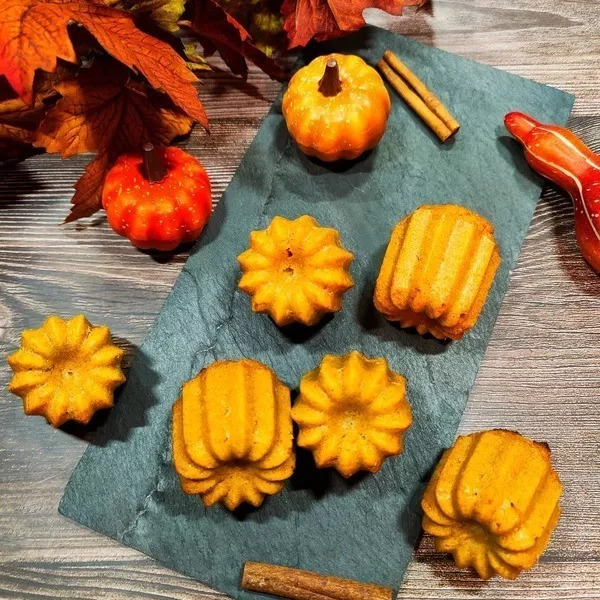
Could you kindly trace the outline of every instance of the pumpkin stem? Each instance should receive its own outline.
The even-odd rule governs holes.
[[[147,179],[152,183],[160,182],[164,179],[167,173],[167,167],[151,142],[143,145],[143,157],[145,174]]]
[[[335,59],[331,59],[327,62],[323,76],[319,82],[319,91],[325,96],[336,96],[341,90],[341,82],[339,74],[339,67],[337,62]]]

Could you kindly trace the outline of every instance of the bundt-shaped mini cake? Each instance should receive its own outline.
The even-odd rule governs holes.
[[[292,410],[292,417],[299,426],[297,445],[312,450],[317,467],[335,467],[343,476],[348,477],[361,470],[377,472],[387,457],[400,454],[403,449],[403,434],[412,424],[411,410],[406,398],[406,383],[404,377],[390,370],[384,358],[369,359],[356,350],[344,356],[326,355],[320,365],[305,375],[300,381],[300,394]]]
[[[114,390],[126,380],[120,367],[124,351],[112,344],[109,328],[101,326],[92,326],[82,314],[66,321],[56,316],[49,316],[40,329],[23,330],[21,348],[8,357],[8,362],[14,373],[8,389],[22,398],[26,415],[43,415],[52,426],[58,427],[70,419],[86,425],[97,410],[112,407]]]
[[[545,549],[560,516],[559,498],[563,490],[558,475],[552,466],[547,445],[534,442],[514,432],[502,430],[492,430],[459,437],[454,446],[444,453],[427,487],[422,500],[424,530],[434,536],[437,551],[452,552],[458,568],[473,567],[484,580],[495,574],[511,579],[516,578],[523,569],[531,568]]]
[[[374,293],[374,305],[388,320],[397,321],[404,327],[415,327],[421,334],[430,333],[437,338],[459,339],[475,325],[493,281],[500,259],[492,225],[482,217],[463,207],[455,205],[424,205],[399,222],[393,232],[384,257]]]
[[[173,407],[172,440],[174,467],[180,478],[183,491],[188,494],[199,494],[206,507],[221,501],[232,511],[244,501],[258,507],[266,496],[278,493],[294,470],[295,460],[292,443],[293,432],[291,416],[290,391],[265,364],[252,360],[244,359],[237,361],[219,361],[202,370],[198,375],[184,384],[182,394]]]
[[[325,313],[339,311],[342,306],[342,295],[354,285],[348,268],[354,255],[341,246],[339,234],[335,229],[323,227],[312,217],[304,215],[294,220],[288,220],[279,216],[274,217],[266,230],[254,231],[250,233],[250,248],[237,257],[243,272],[239,287],[251,296],[252,311],[262,313],[268,313],[280,327],[296,322],[306,325],[315,325]]]

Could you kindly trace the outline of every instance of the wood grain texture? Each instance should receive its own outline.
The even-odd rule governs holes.
[[[435,553],[430,537],[421,539],[398,598],[460,600],[473,599],[600,599],[600,280],[581,259],[573,237],[571,201],[558,191],[549,187],[541,199],[460,429],[464,432],[504,426],[549,443],[565,487],[562,520],[540,564],[514,582],[499,580],[480,582],[469,572],[456,570],[448,556]],[[71,187],[83,171],[88,157],[75,157],[67,161],[41,154],[17,165],[0,168],[0,358],[16,348],[22,328],[37,327],[49,312],[67,316],[83,311],[94,322],[108,324],[130,356],[142,341],[187,257],[185,252],[164,261],[140,252],[110,231],[102,215],[68,226],[58,226],[68,211]],[[95,430],[77,428],[55,431],[40,418],[25,418],[18,398],[0,391],[0,598],[28,599],[73,598],[204,600],[223,598],[197,582],[166,569],[137,552],[65,520],[56,511],[66,480]],[[600,152],[600,3],[594,0],[433,0],[433,7],[393,19],[378,11],[368,11],[370,21],[467,57],[562,88],[577,95],[571,127]],[[213,126],[210,138],[198,130],[183,144],[207,166],[217,199],[229,181],[280,86],[253,68],[246,83],[221,72],[209,76],[200,90]],[[1,358],[0,386],[4,391],[10,372]]]

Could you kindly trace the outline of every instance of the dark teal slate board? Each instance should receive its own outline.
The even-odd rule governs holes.
[[[278,102],[272,107],[132,366],[127,383],[96,445],[90,446],[71,477],[59,509],[62,514],[133,547],[236,598],[256,598],[239,589],[240,570],[245,560],[274,562],[398,587],[411,556],[420,525],[419,502],[423,486],[442,449],[452,443],[540,192],[541,182],[528,170],[519,147],[508,136],[502,125],[504,114],[512,109],[532,113],[541,120],[565,124],[574,98],[562,92],[420,44],[372,27],[357,34],[316,49],[321,53],[333,50],[358,53],[374,64],[387,47],[397,52],[441,97],[463,125],[455,142],[442,146],[392,91],[393,108],[386,134],[377,149],[351,165],[332,167],[305,158],[288,138]],[[295,389],[302,375],[319,363],[324,353],[345,353],[355,348],[370,356],[386,356],[393,369],[406,375],[414,419],[402,456],[386,461],[380,473],[344,480],[332,471],[317,471],[306,453],[300,452],[297,471],[281,495],[268,499],[261,509],[231,513],[217,506],[207,510],[196,498],[183,495],[170,461],[170,412],[183,382],[216,359],[251,357],[270,365],[284,382]],[[460,342],[445,344],[400,330],[382,319],[371,306],[372,289],[393,224],[422,203],[457,202],[478,211],[495,225],[503,262],[477,327]],[[249,231],[265,227],[274,215],[294,217],[307,213],[340,230],[344,245],[357,255],[351,270],[357,286],[345,295],[343,311],[312,330],[282,332],[267,317],[251,313],[247,296],[236,289],[239,273],[235,256],[246,248]]]

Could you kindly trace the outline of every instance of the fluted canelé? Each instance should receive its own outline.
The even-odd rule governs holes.
[[[492,430],[459,437],[454,446],[444,453],[427,487],[422,500],[424,530],[434,536],[437,551],[452,553],[459,568],[473,567],[484,580],[496,574],[509,579],[515,579],[523,569],[531,568],[545,549],[560,516],[559,500],[562,488],[558,475],[552,466],[547,445],[531,441],[515,432],[500,430]]]
[[[399,222],[394,229],[386,251],[376,284],[374,299],[375,306],[387,319],[398,322],[404,327],[415,327],[421,334],[429,333],[438,338],[459,339],[475,325],[486,299],[500,261],[500,257],[492,225],[481,216],[463,207],[455,205],[426,205],[419,208]]]
[[[23,330],[21,348],[7,358],[14,375],[9,384],[9,390],[23,399],[24,410],[27,415],[43,415],[52,426],[57,427],[70,420],[86,424],[97,410],[113,407],[114,390],[126,380],[120,367],[123,356],[123,350],[112,344],[108,327],[91,325],[83,315],[76,316],[67,321],[51,314],[40,329]]]
[[[326,313],[339,311],[342,306],[342,295],[354,285],[348,269],[354,255],[341,246],[338,230],[321,226],[314,218],[304,215],[292,221],[279,216],[274,217],[267,229],[250,232],[250,248],[238,256],[243,275],[239,283],[239,288],[250,295],[252,311],[267,314],[281,327],[295,322],[314,326]]]
[[[258,507],[266,496],[278,493],[295,468],[295,455],[293,451],[290,391],[265,364],[252,360],[245,359],[236,361],[216,361],[183,385],[182,394],[173,407],[172,442],[174,465],[184,491],[189,494],[199,494],[205,505],[210,506],[220,500],[232,511],[244,501]]]
[[[300,394],[292,410],[292,417],[299,426],[297,444],[312,451],[318,467],[334,467],[347,478],[361,469],[377,473],[386,457],[400,454],[403,449],[403,435],[412,423],[411,409],[406,399],[406,382],[404,377],[390,370],[384,358],[368,358],[355,350],[344,356],[326,355],[319,366],[305,375],[300,382]]]

